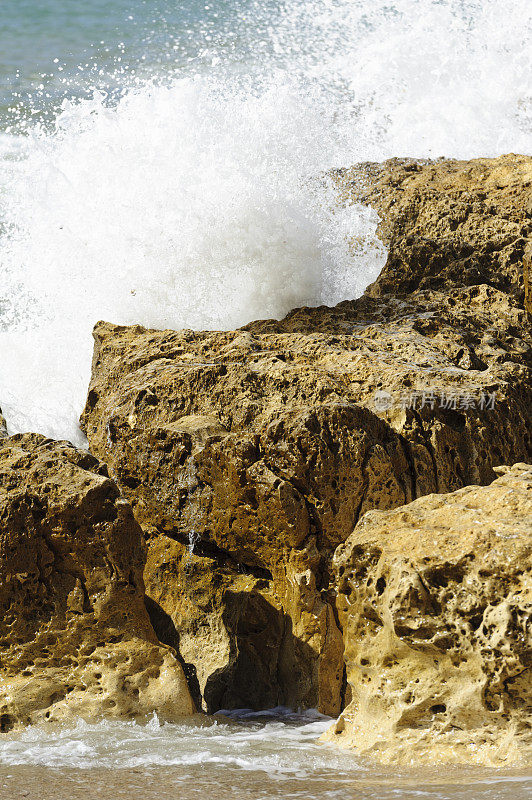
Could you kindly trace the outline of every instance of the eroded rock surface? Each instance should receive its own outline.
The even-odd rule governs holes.
[[[532,156],[510,154],[493,159],[420,161],[409,159],[392,159],[381,164],[369,163],[338,171],[337,176],[344,198],[371,205],[378,210],[382,218],[379,235],[390,249],[386,265],[369,292],[376,296],[388,293],[400,295],[427,288],[441,290],[453,286],[487,284],[512,294],[523,303],[527,260],[526,255],[532,240]]]
[[[347,675],[353,699],[325,738],[385,760],[418,763],[429,761],[461,761],[502,765],[512,762],[529,763],[532,750],[532,465],[518,464],[511,468],[496,469],[502,475],[488,487],[469,486],[449,495],[432,494],[396,510],[368,512],[333,557],[338,589],[337,606],[344,634]]]
[[[82,422],[94,454],[106,462],[143,528],[150,548],[145,575],[151,619],[163,640],[180,646],[191,682],[208,710],[234,706],[308,705],[336,715],[344,704],[342,641],[332,595],[331,561],[335,548],[345,541],[362,515],[370,509],[392,509],[429,493],[454,491],[468,484],[490,484],[496,466],[531,459],[532,333],[524,306],[524,272],[530,240],[532,158],[508,156],[467,162],[394,160],[383,165],[364,165],[336,174],[345,200],[372,203],[381,213],[380,235],[390,246],[389,260],[379,279],[360,300],[343,302],[335,308],[297,309],[281,321],[262,320],[230,332],[157,331],[100,323],[96,328],[92,381]]]
[[[65,442],[54,442],[36,434],[22,434],[0,440],[0,725],[4,731],[18,723],[24,724],[49,719],[143,716],[155,712],[167,720],[195,712],[180,663],[174,652],[157,641],[144,604],[143,568],[146,556],[142,533],[129,505],[97,459]]]
[[[185,670],[196,702],[209,710],[236,708],[272,708],[285,703],[287,692],[298,680],[291,671],[300,662],[308,670],[315,654],[296,649],[298,644],[291,634],[289,618],[285,615],[270,579],[259,578],[224,554],[208,556],[190,552],[190,547],[167,535],[156,535],[150,542],[145,574],[150,598],[148,608],[153,625],[160,640],[178,648],[185,662]],[[342,646],[338,639],[339,652]]]
[[[419,291],[404,299],[365,297],[333,308],[298,309],[281,322],[261,321],[232,332],[157,331],[100,323],[95,330],[96,345],[91,385],[83,421],[92,451],[105,461],[131,504],[150,541],[146,576],[147,594],[172,621],[186,660],[197,666],[197,676],[209,710],[230,705],[268,705],[273,695],[286,705],[316,707],[335,715],[342,705],[342,645],[331,602],[329,564],[335,548],[349,536],[361,515],[371,508],[392,509],[426,493],[451,491],[469,483],[487,483],[494,478],[493,466],[526,459],[531,451],[531,339],[524,312],[507,294],[487,285],[439,291]],[[228,676],[243,670],[250,676],[227,690]],[[390,409],[374,405],[379,390],[391,398]],[[237,625],[222,596],[232,602],[239,595]],[[243,632],[250,628],[258,633],[252,648]],[[256,700],[243,688],[256,678]],[[262,622],[255,621],[258,607],[265,613]]]

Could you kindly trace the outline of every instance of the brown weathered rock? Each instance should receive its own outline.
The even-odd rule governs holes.
[[[360,516],[372,508],[391,509],[424,494],[492,481],[494,465],[526,459],[532,451],[530,428],[532,401],[532,341],[524,313],[507,294],[488,286],[474,286],[442,292],[419,291],[402,300],[366,297],[329,308],[295,310],[283,322],[263,321],[229,333],[155,331],[100,323],[95,330],[96,345],[90,390],[82,421],[93,452],[106,461],[149,538],[150,553],[145,577],[148,594],[156,605],[153,613],[170,617],[185,657],[196,669],[209,711],[228,705],[270,706],[272,696],[288,705],[316,706],[334,715],[342,704],[342,642],[330,600],[329,565],[334,549],[348,537]],[[390,394],[392,407],[378,412],[374,394],[383,390]],[[402,408],[401,397],[419,391],[418,408]],[[456,407],[440,407],[440,393],[456,394]],[[252,647],[246,637],[249,627],[258,633]],[[231,674],[242,676],[228,689]],[[195,569],[194,581],[187,579],[187,569]],[[199,560],[187,556],[189,544]],[[248,688],[255,680],[255,700]],[[227,610],[237,594],[238,605]]]
[[[48,719],[141,716],[155,712],[168,719],[195,712],[179,661],[172,650],[159,644],[149,620],[144,603],[143,568],[146,554],[141,532],[128,502],[120,496],[117,486],[106,474],[106,469],[94,457],[63,442],[54,442],[36,434],[23,434],[0,440],[0,725],[4,731],[18,723],[30,723]]]
[[[156,632],[160,640],[179,649],[186,665],[185,670],[198,705],[203,701],[207,710],[241,707],[271,708],[283,703],[284,697],[281,685],[288,685],[291,679],[289,670],[295,660],[288,618],[284,615],[277,598],[270,588],[270,581],[241,571],[231,559],[220,554],[215,557],[190,553],[190,547],[165,535],[159,535],[150,540],[146,570],[151,598],[148,602],[148,609]]]
[[[369,511],[333,557],[338,588],[337,607],[344,634],[347,671],[352,701],[325,738],[384,760],[418,763],[433,761],[475,762],[500,765],[532,761],[532,465],[518,464],[511,468],[500,468],[501,477],[487,487],[470,486],[449,495],[430,495],[391,512]]]
[[[363,298],[331,308],[297,309],[282,321],[262,320],[230,333],[152,331],[100,323],[95,330],[96,345],[91,385],[82,422],[94,452],[107,463],[150,540],[145,576],[152,620],[163,641],[178,643],[206,707],[289,705],[314,706],[335,715],[343,705],[342,644],[331,596],[330,566],[332,555],[367,509],[391,509],[428,493],[452,491],[470,483],[489,484],[495,466],[531,458],[532,334],[523,305],[523,255],[530,230],[530,181],[532,158],[509,156],[493,160],[426,163],[394,160],[383,165],[366,165],[337,173],[346,199],[373,203],[384,217],[379,231],[390,246],[390,258],[380,278]]]
[[[4,416],[2,415],[2,411],[0,407],[0,439],[4,438],[8,435],[6,422]]]
[[[514,294],[523,302],[525,249],[532,242],[532,157],[511,154],[492,159],[421,161],[409,159],[392,159],[382,164],[369,163],[338,171],[337,175],[344,199],[373,205],[383,217],[378,232],[390,249],[386,265],[368,293],[378,296],[387,293],[402,295],[418,289],[436,289],[485,283]]]
[[[529,319],[532,320],[532,241],[530,241],[526,248],[523,262],[524,268],[524,306]]]

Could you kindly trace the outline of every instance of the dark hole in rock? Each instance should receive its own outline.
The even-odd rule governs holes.
[[[14,726],[14,719],[10,714],[4,713],[0,715],[0,732],[7,732],[11,730]]]

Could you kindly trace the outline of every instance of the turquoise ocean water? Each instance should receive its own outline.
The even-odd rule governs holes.
[[[163,0],[88,0],[3,0],[0,9],[0,34],[2,45],[0,57],[0,106],[4,115],[9,107],[17,106],[23,110],[48,110],[66,96],[85,95],[95,88],[116,90],[124,87],[127,75],[158,76],[201,65],[207,50],[220,46],[229,53],[234,48],[247,13],[252,13],[253,4],[244,2],[217,2],[210,5],[203,2],[174,3]],[[265,7],[275,8],[275,4],[264,3],[261,14]]]

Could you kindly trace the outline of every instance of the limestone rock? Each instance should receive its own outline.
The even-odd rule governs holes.
[[[532,319],[532,240],[530,240],[526,249],[523,262],[524,270],[523,274],[524,284],[524,305],[529,319]]]
[[[4,731],[15,725],[50,719],[143,716],[154,712],[169,720],[195,711],[177,655],[157,641],[144,604],[143,568],[146,556],[142,533],[129,505],[97,459],[65,442],[54,442],[36,434],[23,434],[0,440],[0,725]]]
[[[496,469],[502,475],[488,487],[469,486],[449,495],[432,494],[393,511],[368,511],[333,558],[338,588],[337,607],[344,635],[347,675],[353,699],[325,738],[387,761],[411,762],[450,761],[501,765],[532,760],[532,465],[518,464],[511,468]]]
[[[379,211],[382,219],[378,232],[390,249],[386,265],[369,292],[377,296],[387,293],[402,295],[418,289],[442,289],[452,286],[487,284],[514,294],[523,302],[525,269],[525,252],[532,242],[532,156],[510,154],[493,159],[421,161],[410,159],[392,159],[381,164],[370,163],[339,171],[336,175],[345,199],[371,205]]]
[[[362,515],[370,509],[393,509],[425,494],[492,482],[496,465],[531,459],[532,333],[523,298],[531,213],[530,196],[532,159],[520,155],[467,162],[399,160],[338,171],[336,176],[345,200],[372,203],[381,213],[380,235],[391,247],[387,264],[376,284],[359,300],[343,302],[335,308],[297,309],[281,321],[262,320],[230,332],[156,331],[98,323],[92,378],[82,422],[94,454],[106,462],[146,533],[149,551],[145,577],[152,619],[163,640],[180,644],[189,674],[209,711],[233,704],[259,708],[278,702],[338,714],[344,701],[342,642],[332,599],[331,561],[335,548],[345,541]]]
[[[145,576],[150,594],[148,609],[155,630],[160,640],[179,649],[185,664],[185,672],[198,705],[203,703],[206,711],[234,708],[274,708],[286,701],[280,685],[288,685],[291,679],[290,670],[297,658],[293,652],[295,644],[290,632],[289,620],[283,612],[268,579],[258,577],[220,554],[216,557],[190,552],[190,547],[166,535],[159,535],[150,540]],[[305,663],[305,654],[301,653],[300,662]]]
[[[99,323],[94,333],[96,343],[91,384],[82,422],[93,452],[107,464],[150,540],[146,580],[147,593],[170,619],[198,681],[209,711],[226,704],[248,705],[249,695],[242,676],[230,692],[227,688],[228,675],[246,674],[256,682],[255,708],[269,704],[274,693],[286,705],[314,707],[335,715],[342,707],[342,645],[330,598],[330,561],[335,548],[349,536],[359,518],[370,508],[391,509],[427,493],[452,491],[469,483],[490,483],[494,466],[526,459],[530,453],[532,339],[524,311],[506,293],[486,285],[451,289],[447,292],[419,291],[404,299],[365,297],[329,308],[295,310],[284,321],[265,320],[232,332],[157,331]],[[196,569],[196,579],[210,599],[198,600],[186,569]],[[262,629],[270,632],[252,647],[242,631]],[[224,604],[240,596],[238,623]],[[383,392],[391,405],[375,403]],[[265,619],[256,622],[259,607]]]

